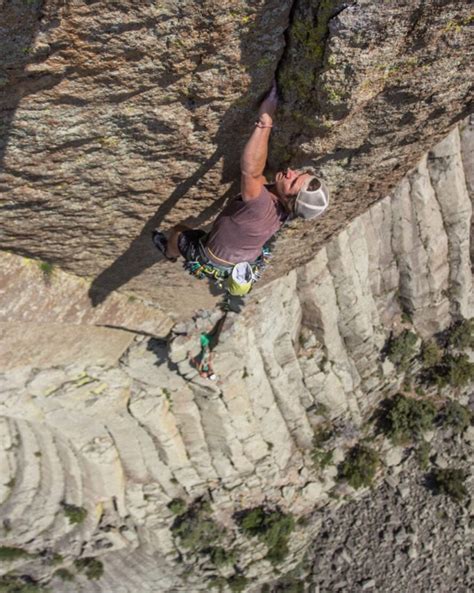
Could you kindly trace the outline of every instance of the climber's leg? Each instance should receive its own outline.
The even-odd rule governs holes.
[[[182,255],[178,247],[179,239],[183,231],[190,230],[190,228],[182,224],[178,224],[170,230],[168,239],[163,232],[158,229],[155,229],[152,234],[152,241],[159,251],[168,259],[175,262],[179,256]]]
[[[168,243],[166,253],[167,257],[177,258],[182,254],[180,250],[178,245],[181,234],[185,231],[192,230],[189,226],[182,224],[178,224],[173,227],[170,232],[168,238]]]

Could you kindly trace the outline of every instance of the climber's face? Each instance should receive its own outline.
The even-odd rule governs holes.
[[[296,196],[307,179],[313,177],[313,176],[302,171],[296,171],[288,168],[283,171],[277,173],[275,177],[275,186],[277,193],[283,197],[287,197]]]

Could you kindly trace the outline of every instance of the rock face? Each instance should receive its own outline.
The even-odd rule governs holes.
[[[298,523],[289,543],[289,553],[277,566],[284,573],[296,565],[321,524],[310,519],[315,509],[338,504],[337,497],[355,494],[347,485],[336,483],[337,467],[350,447],[365,434],[367,420],[376,404],[399,389],[404,375],[381,354],[390,334],[409,327],[425,340],[455,320],[474,315],[469,257],[471,203],[464,178],[465,146],[469,147],[472,130],[467,124],[439,143],[397,187],[393,194],[372,207],[324,246],[312,261],[257,291],[240,314],[203,310],[190,321],[174,326],[170,343],[138,337],[116,364],[100,365],[81,360],[41,369],[19,363],[1,376],[0,437],[2,546],[29,553],[0,563],[1,573],[27,574],[37,580],[48,580],[59,566],[74,572],[100,558],[105,574],[96,581],[79,574],[74,583],[53,577],[54,592],[148,593],[209,590],[210,582],[235,584],[242,573],[250,580],[245,591],[256,593],[262,582],[274,580],[275,570],[261,541],[245,536],[236,525],[236,513],[262,505],[311,520]],[[216,567],[207,554],[197,554],[175,534],[177,505],[189,505],[205,497],[221,535],[221,546],[236,553],[233,564]],[[204,331],[218,335],[213,361],[217,382],[201,377],[190,360],[199,353],[199,336]],[[315,437],[329,422],[334,428],[332,457],[319,467],[314,461]],[[397,448],[386,455],[386,466],[399,466],[401,453]]]
[[[386,196],[407,170],[461,118],[469,101],[472,21],[466,1],[397,2],[289,0],[244,2],[187,0],[138,3],[129,0],[88,2],[52,0],[2,0],[1,7],[0,49],[5,58],[0,75],[2,130],[0,145],[2,205],[2,248],[50,262],[76,274],[94,278],[89,298],[97,306],[115,289],[126,288],[159,304],[165,312],[179,316],[210,302],[206,285],[196,284],[178,268],[159,260],[149,242],[151,228],[181,221],[201,225],[210,222],[228,198],[237,193],[239,152],[252,127],[258,101],[276,74],[283,96],[271,151],[273,169],[288,163],[317,165],[333,190],[333,207],[321,222],[295,228],[294,241],[278,251],[278,262],[267,281],[307,261],[326,240],[375,201]]]

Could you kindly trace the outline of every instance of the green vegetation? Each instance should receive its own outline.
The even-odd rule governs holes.
[[[37,583],[27,576],[26,575],[21,577],[17,576],[5,575],[0,578],[0,593],[49,593],[50,590]]]
[[[56,565],[60,564],[64,562],[64,558],[61,554],[55,553],[50,557],[49,563],[52,565]]]
[[[416,334],[408,330],[404,330],[400,335],[396,337],[392,336],[389,340],[386,349],[387,356],[390,361],[401,370],[403,371],[407,369],[411,361],[417,354],[416,348],[417,338]]]
[[[459,354],[455,355],[446,353],[438,364],[430,368],[426,372],[425,377],[428,383],[434,384],[441,388],[448,386],[457,387],[463,387],[474,381],[474,363],[470,362],[469,357],[465,354]]]
[[[236,563],[236,557],[235,552],[231,550],[227,550],[221,547],[212,547],[207,551],[209,555],[211,561],[215,566],[220,567],[230,564]]]
[[[379,457],[376,451],[364,445],[359,444],[350,450],[349,454],[343,462],[340,471],[340,478],[346,480],[353,488],[357,489],[371,484],[375,475],[380,462]]]
[[[246,577],[242,575],[235,574],[227,578],[221,576],[217,577],[213,577],[210,581],[209,586],[211,588],[218,588],[220,592],[227,586],[235,593],[240,593],[245,590],[249,582],[249,581]]]
[[[45,279],[50,280],[54,272],[54,266],[52,263],[48,262],[39,262],[39,268],[42,272],[45,278]]]
[[[421,360],[424,367],[431,367],[437,364],[441,360],[442,356],[442,351],[434,340],[432,340],[423,343],[421,353]]]
[[[74,579],[74,575],[68,570],[64,568],[59,568],[61,569],[56,570],[53,576],[55,576],[59,578],[64,581],[71,581]]]
[[[171,394],[171,392],[166,388],[162,388],[162,392],[167,401],[169,406],[169,410],[172,411],[173,407],[173,400]]]
[[[297,48],[298,61],[293,60],[281,69],[279,75],[279,84],[284,93],[294,92],[303,100],[314,102],[313,93],[318,69],[322,67],[328,30],[328,22],[340,3],[338,0],[320,0],[315,17],[311,16],[304,18],[295,18],[289,30],[290,45]]]
[[[468,348],[474,348],[474,318],[469,320],[465,319],[457,322],[449,329],[446,337],[447,345],[458,350],[464,350]]]
[[[472,418],[472,412],[466,407],[451,399],[443,408],[441,417],[443,424],[452,428],[455,433],[461,433],[470,425]]]
[[[10,561],[31,556],[28,552],[20,548],[14,547],[2,546],[0,549],[0,561]]]
[[[102,576],[104,571],[102,562],[92,557],[87,557],[75,560],[74,564],[78,571],[84,571],[86,576],[90,580],[97,580]]]
[[[426,471],[429,466],[430,448],[430,444],[424,440],[421,440],[416,450],[416,458],[418,462],[421,469]]]
[[[171,528],[173,535],[180,540],[180,544],[192,552],[199,552],[218,541],[223,532],[210,516],[210,505],[203,501],[196,501],[194,504],[176,518]]]
[[[311,454],[312,460],[316,468],[322,470],[328,466],[333,462],[333,450],[326,451],[322,450],[314,449]]]
[[[180,498],[174,498],[167,506],[171,512],[178,516],[183,514],[187,510],[187,506],[185,502]]]
[[[245,576],[241,575],[233,575],[227,579],[227,583],[230,589],[235,593],[240,593],[244,591],[248,585],[249,581]]]
[[[431,429],[436,415],[436,408],[432,402],[426,400],[410,398],[398,393],[389,404],[382,421],[382,429],[392,442],[397,445],[406,443],[413,439],[417,439],[421,437],[424,432]]]
[[[295,525],[293,516],[282,512],[278,510],[270,511],[262,507],[256,507],[256,508],[244,511],[238,515],[237,519],[241,532],[249,536],[257,537],[267,546],[268,550],[266,558],[274,564],[281,562],[288,555],[288,539]]]
[[[277,593],[305,593],[306,589],[304,580],[299,579],[295,579],[290,577],[286,575],[283,579],[279,580],[274,591]]]
[[[313,448],[311,452],[311,458],[314,464],[317,469],[323,469],[331,463],[333,458],[333,450],[328,450],[324,448],[333,435],[333,431],[332,426],[328,423],[323,423],[315,429],[313,440]]]
[[[461,503],[468,493],[464,483],[467,477],[467,472],[461,469],[447,468],[445,469],[438,469],[434,470],[433,475],[436,490],[439,493],[447,495],[458,503]]]
[[[85,508],[76,506],[62,501],[61,505],[64,513],[67,518],[71,524],[78,524],[82,523],[85,519],[87,515],[87,511]]]

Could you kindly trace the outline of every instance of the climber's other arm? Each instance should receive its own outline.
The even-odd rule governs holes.
[[[273,117],[277,107],[277,91],[276,82],[274,82],[270,91],[261,104],[259,109],[258,118],[253,131],[243,151],[241,158],[241,193],[244,200],[256,199],[260,194],[263,185],[267,182],[263,175],[268,153],[268,144],[271,130],[273,123]]]

